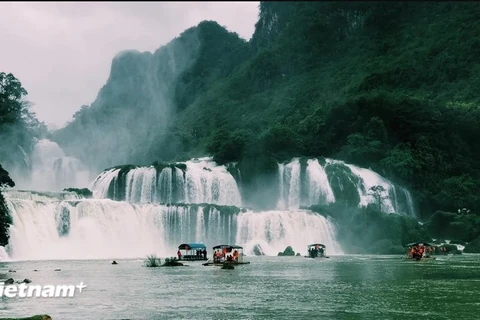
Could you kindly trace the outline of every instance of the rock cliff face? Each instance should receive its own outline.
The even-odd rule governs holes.
[[[110,76],[105,85],[100,91],[96,100],[88,107],[84,107],[74,116],[74,120],[66,127],[57,132],[56,137],[66,152],[74,155],[91,165],[108,166],[140,159],[153,141],[165,127],[174,111],[174,100],[173,89],[178,78],[183,71],[193,64],[199,47],[196,30],[188,30],[181,37],[174,40],[154,53],[131,51],[120,52],[112,61]]]
[[[109,78],[91,106],[85,106],[75,114],[72,122],[55,134],[55,139],[66,152],[99,169],[124,163],[135,162],[149,162],[159,158],[150,156],[152,150],[164,140],[167,125],[177,111],[178,106],[184,106],[194,100],[196,95],[201,92],[203,83],[198,82],[200,72],[204,83],[209,73],[203,65],[221,64],[221,59],[233,47],[227,44],[217,49],[212,42],[218,37],[223,37],[230,42],[238,44],[245,44],[236,34],[229,33],[215,22],[203,22],[198,26],[187,30],[178,37],[153,53],[148,52],[128,51],[121,52],[113,59]],[[206,62],[205,52],[213,52]],[[231,70],[231,66],[226,65],[224,69]]]

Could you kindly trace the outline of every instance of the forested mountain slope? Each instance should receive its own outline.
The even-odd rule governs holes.
[[[478,75],[480,70],[480,6],[474,2],[316,2],[312,3],[262,2],[254,35],[248,43],[213,22],[205,22],[187,31],[155,53],[124,53],[114,59],[109,80],[92,106],[83,108],[69,125],[55,134],[55,138],[67,151],[101,168],[128,162],[144,163],[213,154],[218,162],[236,161],[249,170],[248,180],[268,171],[274,162],[295,156],[323,156],[342,159],[374,170],[412,189],[425,217],[437,210],[480,209],[479,140],[480,111],[478,106],[480,83]]]

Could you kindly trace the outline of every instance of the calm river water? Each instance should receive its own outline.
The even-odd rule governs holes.
[[[96,319],[251,319],[480,319],[480,255],[470,255],[443,257],[431,262],[404,261],[398,256],[333,255],[330,259],[308,259],[301,257],[246,257],[252,264],[237,267],[233,270],[222,270],[217,267],[203,267],[200,262],[190,262],[188,267],[166,268],[145,268],[142,260],[119,260],[119,265],[111,265],[109,261],[32,261],[0,263],[0,269],[5,272],[12,269],[17,271],[6,275],[16,280],[31,279],[33,284],[47,285],[52,284],[75,285],[83,281],[87,286],[83,291],[70,298],[1,298],[0,317],[24,317],[36,314],[49,314],[55,320]]]

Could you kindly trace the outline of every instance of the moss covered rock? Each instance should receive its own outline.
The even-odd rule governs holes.
[[[171,258],[167,258],[165,259],[165,263],[162,265],[160,266],[165,267],[170,267],[181,266],[185,266],[183,265],[185,264],[181,263],[173,257]]]
[[[52,318],[48,315],[36,315],[31,317],[17,318],[0,318],[0,320],[52,320]]]
[[[279,252],[278,255],[279,256],[295,256],[295,252],[293,250],[291,246],[288,246],[283,252]]]

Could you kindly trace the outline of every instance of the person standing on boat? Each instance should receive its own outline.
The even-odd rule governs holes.
[[[237,261],[238,261],[238,258],[239,254],[237,250],[234,250],[233,255],[234,260]]]
[[[206,248],[205,250],[204,248],[202,253],[204,258],[206,259],[207,257],[207,253]]]
[[[181,260],[181,257],[182,255],[179,249],[177,252],[178,260]]]

